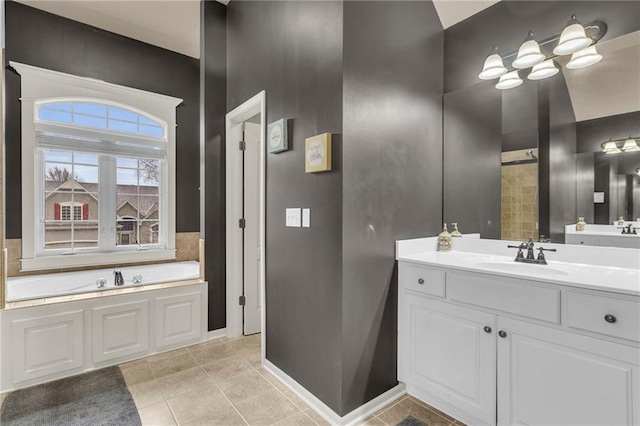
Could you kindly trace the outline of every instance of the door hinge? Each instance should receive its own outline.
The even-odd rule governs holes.
[[[239,299],[239,305],[241,306],[245,306],[246,302],[246,300],[245,296],[240,296]]]
[[[246,219],[242,218],[243,219],[239,219],[239,228],[240,228],[244,229],[246,226]]]
[[[244,151],[246,150],[246,141],[242,140],[243,141],[239,141],[239,150]]]

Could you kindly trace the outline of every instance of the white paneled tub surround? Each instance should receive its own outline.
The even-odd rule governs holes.
[[[60,297],[52,299],[57,303],[43,303],[41,298],[36,305],[0,310],[0,392],[5,392],[61,378],[147,356],[207,340],[207,283],[201,280],[189,280],[150,286],[129,287],[129,292],[118,294],[100,293],[99,297],[84,298],[80,300],[60,301]]]
[[[200,275],[199,263],[194,261],[187,261],[152,265],[134,266],[119,268],[125,281],[125,286],[115,287],[114,269],[101,269],[75,272],[55,273],[12,278],[7,279],[7,301],[11,302],[91,292],[107,292],[111,290],[123,290],[133,286],[140,287],[148,287],[156,284],[176,282],[199,279]],[[107,283],[105,287],[97,288],[97,281],[101,279],[105,279]],[[138,274],[142,280],[138,283],[134,283],[133,279]],[[74,300],[72,297],[67,300]]]

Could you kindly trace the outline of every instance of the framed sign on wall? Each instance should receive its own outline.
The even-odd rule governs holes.
[[[305,140],[305,173],[313,173],[326,171],[330,171],[332,166],[331,161],[332,155],[331,151],[332,137],[331,133],[326,133],[311,137],[310,137]]]
[[[287,120],[283,119],[280,119],[268,125],[267,133],[268,149],[268,153],[277,153],[282,152],[288,150]]]

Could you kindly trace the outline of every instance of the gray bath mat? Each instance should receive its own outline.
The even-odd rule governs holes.
[[[423,422],[422,421],[411,416],[409,416],[402,420],[399,424],[398,422],[397,426],[429,426]]]
[[[137,409],[118,366],[114,366],[12,392],[6,398],[0,410],[0,425],[5,426],[92,426],[141,425]]]

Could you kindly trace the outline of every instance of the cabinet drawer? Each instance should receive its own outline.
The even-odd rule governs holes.
[[[580,293],[568,292],[566,298],[566,325],[569,327],[593,332],[634,341],[640,342],[640,301],[626,300]]]
[[[445,297],[445,271],[438,269],[410,264],[402,263],[399,267],[399,280],[402,286],[407,289],[435,296],[441,297]]]
[[[524,280],[510,279],[502,281],[500,277],[488,278],[480,275],[450,272],[447,278],[447,290],[448,298],[455,301],[544,321],[559,324],[560,296],[560,290],[537,286]]]

